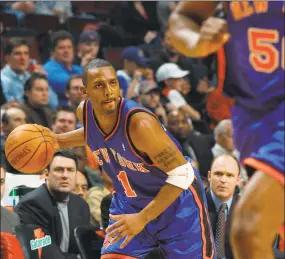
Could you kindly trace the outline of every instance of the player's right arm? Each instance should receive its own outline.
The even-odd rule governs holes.
[[[85,139],[84,136],[84,129],[83,127],[66,133],[60,134],[56,134],[52,133],[54,138],[54,147],[56,151],[60,150],[60,149],[77,147],[78,146],[82,146],[86,145]],[[77,110],[77,116],[80,122],[83,124],[83,109],[84,101],[82,101],[78,107]]]
[[[185,56],[196,57],[204,57],[217,51],[229,39],[229,35],[227,31],[227,24],[225,20],[217,18],[211,17],[215,10],[218,2],[212,1],[183,1],[179,3],[174,11],[171,15],[169,21],[169,29],[167,36],[170,43],[173,47]]]

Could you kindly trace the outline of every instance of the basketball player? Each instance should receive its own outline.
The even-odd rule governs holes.
[[[284,222],[284,63],[285,59],[284,20],[284,1],[233,1],[225,4],[228,10],[228,22],[212,17],[218,2],[207,1],[209,2],[180,2],[169,21],[170,28],[169,35],[172,45],[186,56],[201,57],[206,56],[217,51],[225,42],[229,41],[226,47],[227,64],[233,84],[230,89],[224,89],[229,94],[235,97],[236,101],[232,118],[234,127],[235,143],[241,154],[241,160],[249,168],[249,172],[254,173],[237,207],[233,221],[232,237],[235,259],[273,259],[272,248],[273,240],[279,228]]]
[[[151,251],[159,246],[168,259],[186,259],[193,258],[197,259],[216,258],[212,232],[209,222],[206,202],[201,180],[189,161],[185,159],[180,150],[179,144],[166,130],[152,113],[135,102],[121,97],[116,71],[109,62],[99,59],[94,59],[84,69],[83,78],[87,100],[78,107],[77,113],[85,128],[67,133],[53,136],[55,149],[66,148],[88,144],[102,167],[112,179],[115,189],[110,210],[110,222],[102,251],[102,259],[135,258],[144,258]]]

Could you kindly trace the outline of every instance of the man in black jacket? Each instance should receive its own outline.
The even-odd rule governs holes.
[[[45,235],[50,235],[52,241],[52,245],[43,248],[43,259],[50,259],[51,254],[60,254],[60,258],[73,259],[81,258],[78,256],[79,252],[73,234],[75,228],[79,226],[88,226],[90,221],[90,211],[86,202],[79,196],[71,193],[75,186],[78,163],[76,155],[68,150],[61,150],[55,154],[51,162],[48,167],[48,172],[46,184],[29,193],[20,201],[15,209],[19,216],[22,223],[35,225],[42,229]]]

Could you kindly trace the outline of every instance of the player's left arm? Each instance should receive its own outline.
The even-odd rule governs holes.
[[[146,113],[139,113],[134,114],[130,122],[130,136],[133,143],[140,152],[147,154],[156,166],[169,175],[164,186],[163,186],[158,194],[149,205],[140,212],[146,222],[147,223],[156,218],[175,201],[184,189],[188,189],[194,178],[194,172],[192,166],[185,158],[176,145],[167,134],[157,120],[152,116]]]
[[[121,247],[126,246],[132,238],[140,232],[148,223],[156,218],[174,202],[185,189],[188,189],[194,179],[194,172],[192,166],[184,157],[175,144],[166,133],[158,121],[153,116],[143,112],[132,115],[129,131],[131,139],[133,143],[140,152],[145,153],[151,158],[154,164],[168,175],[166,182],[161,189],[158,194],[142,211],[137,214],[129,215],[120,215],[118,216],[110,215],[111,219],[118,221],[107,229],[108,234],[111,232],[111,236],[114,237],[113,242],[117,241],[125,236],[127,236]]]

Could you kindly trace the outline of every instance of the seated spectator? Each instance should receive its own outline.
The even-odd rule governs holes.
[[[36,1],[35,4],[35,13],[39,14],[48,15],[54,15],[58,17],[60,23],[64,23],[68,17],[70,17],[73,15],[72,10],[72,6],[70,2],[71,1]]]
[[[65,31],[57,31],[52,35],[51,44],[51,57],[43,66],[44,70],[48,73],[48,80],[50,85],[58,96],[59,104],[62,105],[67,103],[67,99],[65,95],[65,87],[68,80],[70,76],[77,74],[82,74],[82,67],[73,64],[74,56],[74,40],[72,36],[69,32]]]
[[[6,232],[13,233],[13,228],[21,223],[17,214],[1,206],[1,232]],[[4,193],[5,185],[6,169],[4,165],[4,164],[1,163],[0,166],[1,173],[0,177],[1,175],[0,181],[1,179],[1,200],[2,200]]]
[[[66,96],[68,100],[68,101],[67,105],[72,108],[76,110],[81,101],[82,101],[86,98],[85,97],[82,92],[81,89],[83,87],[82,76],[80,75],[72,75],[68,80],[66,86]]]
[[[102,184],[98,184],[90,189],[88,192],[87,202],[89,205],[91,211],[93,222],[93,224],[98,224],[98,222],[100,226],[102,226],[102,222],[100,205],[102,200],[106,195],[110,194],[113,190],[113,185],[112,181],[107,174],[107,173],[100,169],[101,171]]]
[[[93,59],[97,58],[100,47],[101,37],[98,32],[94,31],[83,31],[79,37],[79,41],[77,47],[77,55],[76,59],[75,64],[79,65],[83,67],[89,63]]]
[[[12,38],[4,47],[4,53],[7,63],[1,71],[1,84],[3,88],[3,92],[6,102],[24,102],[24,85],[26,81],[30,78],[30,73],[28,70],[30,62],[30,44],[26,40],[18,38]],[[49,104],[51,108],[57,107],[57,97],[54,92],[50,88],[50,100]],[[34,71],[43,74],[47,73],[42,69],[40,65],[34,65]]]
[[[8,136],[15,128],[19,126],[27,123],[27,116],[24,110],[19,107],[11,107],[7,109],[6,109],[2,116],[1,131],[1,164],[3,161],[7,166],[7,171],[10,173],[20,173],[10,165],[7,160],[5,154],[5,143]]]
[[[109,224],[109,219],[110,209],[112,198],[112,193],[111,193],[107,195],[102,199],[100,206],[101,214],[102,229],[106,230]]]
[[[35,6],[33,1],[12,1],[5,4],[5,6],[4,13],[13,14],[17,17],[18,21],[21,22],[21,21],[25,15],[26,14],[33,13],[35,9]]]
[[[188,156],[192,159],[192,163],[199,172],[202,177],[207,178],[208,171],[209,171],[213,156],[211,152],[211,148],[214,142],[212,135],[208,135],[202,134],[198,132],[194,129],[191,121],[187,115],[181,110],[177,111],[173,111],[168,114],[168,124],[167,128],[172,135],[178,140],[182,147],[182,151],[184,155]]]
[[[90,219],[90,211],[86,202],[77,195],[73,194],[72,191],[75,187],[78,162],[75,154],[69,150],[62,150],[54,154],[51,162],[48,166],[48,172],[45,184],[24,196],[20,201],[15,209],[19,216],[22,224],[32,224],[41,228],[46,235],[50,235],[52,242],[51,246],[62,254],[63,258],[74,259],[78,259],[79,251],[73,234],[76,227],[81,226],[88,226]],[[47,251],[43,247],[42,254],[44,259]]]
[[[139,93],[139,89],[140,83],[143,79],[143,74],[141,70],[141,68],[145,66],[147,61],[146,57],[145,59],[143,52],[137,47],[131,46],[124,49],[121,56],[121,60],[123,61],[123,66],[122,70],[117,70],[117,75],[121,89],[122,89],[123,95],[124,97],[131,98],[136,97]]]
[[[88,184],[87,179],[85,175],[79,171],[77,171],[76,180],[76,185],[73,191],[71,191],[75,194],[79,195],[82,199],[87,200],[88,186]]]
[[[185,71],[180,69],[176,64],[172,63],[165,63],[158,69],[155,76],[161,87],[163,95],[167,97],[167,98],[172,104],[176,106],[176,108],[182,110],[194,120],[201,120],[201,114],[188,104],[183,96],[180,92],[182,88],[185,83],[185,76],[189,75],[189,71]]]
[[[220,122],[219,123],[214,130],[214,134],[216,143],[212,149],[213,156],[216,157],[222,154],[230,154],[236,157],[237,159],[239,156],[239,152],[235,149],[233,139],[233,129],[231,120],[224,120]]]
[[[51,128],[52,124],[52,113],[51,109],[47,106],[49,102],[49,93],[48,95],[49,87],[48,82],[46,77],[42,74],[36,73],[32,73],[30,78],[26,82],[24,87],[25,93],[25,104],[21,105],[22,109],[26,112],[27,116],[27,120],[29,123],[33,123],[41,125],[46,127]]]
[[[52,127],[52,131],[57,134],[60,134],[68,132],[76,129],[76,122],[77,118],[75,110],[67,106],[63,106],[58,108],[55,114],[54,121]]]
[[[236,189],[241,180],[240,173],[240,166],[238,160],[231,155],[224,154],[215,158],[210,169],[208,179],[211,187],[206,190],[206,194],[208,205],[208,209],[212,227],[216,242],[218,258],[234,259],[229,237],[231,229],[231,220],[233,211],[239,199],[239,195]]]
[[[147,80],[143,82],[142,83],[139,90],[140,95],[138,97],[138,101],[147,108],[155,114],[161,122],[162,123],[166,126],[167,126],[167,116],[166,111],[160,101],[160,89],[154,81],[151,81]]]

